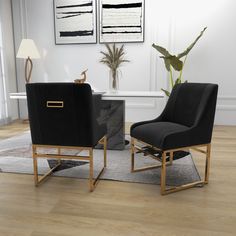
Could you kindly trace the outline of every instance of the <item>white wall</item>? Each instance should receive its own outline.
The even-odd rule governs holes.
[[[145,42],[124,44],[127,54],[127,58],[132,61],[122,67],[122,78],[120,82],[120,90],[159,90],[168,86],[167,75],[163,63],[158,54],[150,45],[154,42],[163,45],[175,53],[181,52],[191,43],[205,26],[209,27],[204,35],[190,53],[186,63],[183,76],[186,80],[194,82],[210,82],[219,84],[219,97],[216,118],[216,124],[236,124],[236,79],[233,72],[234,64],[234,53],[236,49],[236,28],[233,23],[236,19],[235,11],[236,7],[236,0],[200,0],[196,1],[180,0],[145,0]],[[108,69],[98,62],[101,56],[99,52],[104,49],[104,45],[100,44],[86,45],[55,45],[54,35],[53,0],[13,0],[14,23],[17,49],[20,42],[21,36],[34,39],[39,49],[42,58],[34,61],[33,77],[32,81],[72,81],[78,77],[82,70],[88,68],[88,82],[99,89],[104,90],[108,88]],[[152,118],[159,114],[165,103],[165,99],[156,101],[152,99],[146,100],[136,99],[127,101],[126,118],[129,122]],[[17,61],[17,72],[20,89],[24,89],[23,62]]]
[[[15,60],[14,45],[13,34],[12,19],[11,2],[8,0],[1,0],[0,3],[0,21],[2,29],[3,50],[4,64],[4,69],[6,81],[6,87],[7,91],[14,92],[17,90],[16,79]],[[18,105],[16,100],[10,100],[9,95],[8,93],[7,96],[8,112],[9,118],[16,119],[18,118]]]

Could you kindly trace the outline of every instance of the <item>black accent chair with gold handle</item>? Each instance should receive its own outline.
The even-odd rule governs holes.
[[[213,128],[218,89],[218,85],[214,84],[194,83],[182,83],[184,84],[179,84],[174,87],[164,110],[160,116],[153,120],[134,123],[131,127],[130,133],[131,135],[131,171],[134,172],[161,167],[161,194],[163,195],[192,187],[194,186],[207,184],[209,179],[210,156],[212,132]],[[174,152],[182,150],[188,150],[193,149],[206,155],[205,176],[203,180],[175,187],[166,187],[166,167],[172,164],[173,160]],[[136,169],[135,167],[134,156],[136,152],[146,152],[147,147],[155,151],[160,152],[160,156],[159,160],[162,164]],[[156,158],[156,155],[149,154],[151,157]]]
[[[54,171],[61,163],[61,159],[77,159],[89,162],[89,181],[90,191],[93,191],[101,174],[102,174],[106,165],[106,147],[107,143],[106,136],[106,126],[98,124],[97,119],[100,114],[100,109],[101,95],[92,95],[90,84],[62,83],[34,83],[30,84],[26,84],[27,101],[32,143],[32,144],[35,186],[36,186]],[[104,164],[102,169],[95,179],[93,175],[93,149],[98,142],[104,145]],[[40,158],[50,158],[58,160],[58,164],[54,167],[39,180],[38,169],[37,159]],[[71,156],[71,150],[79,152],[79,155],[73,154]],[[85,151],[86,154],[80,155],[81,151]],[[52,149],[57,151],[53,154],[50,150]],[[44,150],[48,150],[47,154]]]

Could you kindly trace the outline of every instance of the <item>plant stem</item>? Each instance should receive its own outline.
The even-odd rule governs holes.
[[[174,85],[173,76],[171,66],[170,67],[170,80],[171,86],[173,89]]]
[[[180,72],[179,79],[181,83],[182,74],[183,70],[187,57],[187,54],[184,60],[182,70]]]

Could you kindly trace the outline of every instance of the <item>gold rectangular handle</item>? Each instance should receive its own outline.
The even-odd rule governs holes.
[[[47,105],[45,105],[49,108],[63,108],[64,106],[64,102],[62,101],[47,101]]]

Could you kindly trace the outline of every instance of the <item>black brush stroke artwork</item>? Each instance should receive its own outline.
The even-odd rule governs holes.
[[[103,34],[139,34],[142,32],[140,31],[118,31],[120,32],[115,31],[111,31],[109,32],[103,32]]]
[[[130,3],[128,4],[104,4],[102,5],[103,9],[119,9],[134,8],[138,8],[142,7],[142,3]]]
[[[56,14],[75,14],[88,13],[92,13],[92,11],[72,11],[70,12],[59,12]]]
[[[107,23],[102,26],[102,30],[101,34],[104,35],[121,34],[125,35],[126,34],[141,34],[142,32],[141,20],[142,14],[139,17],[138,15],[140,21],[140,25],[131,25],[131,24],[127,22],[127,23],[123,25],[119,24],[115,25],[113,22],[112,25],[109,25],[108,21]],[[123,12],[121,11],[124,10],[129,9],[129,11],[132,11],[132,9],[138,10],[139,9],[141,13],[143,5],[142,2],[136,2],[136,3],[110,4],[102,4],[102,8],[104,11],[104,8],[108,16],[110,11],[110,16],[112,20],[112,13],[113,15],[116,10]],[[136,30],[135,30],[131,28],[136,28]],[[120,28],[120,30],[118,30],[119,28]],[[125,29],[123,30],[121,30],[121,29]]]
[[[122,25],[118,25],[116,26],[103,26],[104,30],[106,28],[141,28],[141,25],[136,25],[128,26]]]
[[[60,33],[60,37],[70,37],[85,36],[92,36],[93,34],[93,30],[84,30],[82,31],[61,31]]]
[[[79,7],[92,6],[92,2],[87,3],[83,4],[71,5],[57,6],[56,8],[58,9],[67,8]]]
[[[83,14],[92,14],[92,11],[83,11],[85,12],[80,12],[70,13],[67,13],[70,14],[71,15],[65,16],[57,17],[57,19],[61,19],[74,17],[79,16]],[[64,13],[62,14],[68,14]]]
[[[83,8],[86,7],[93,7],[93,3],[92,1],[88,1],[87,3],[76,4],[72,5],[64,5],[56,6],[57,11],[56,15],[56,19],[60,21],[67,19],[76,17],[80,17],[81,15],[90,14],[92,19],[93,15],[93,10],[87,10]],[[78,37],[93,36],[94,34],[94,30],[90,28],[86,30],[80,30],[70,31],[64,30],[59,31],[59,35],[61,38],[72,37]],[[69,8],[71,9],[66,9]]]

